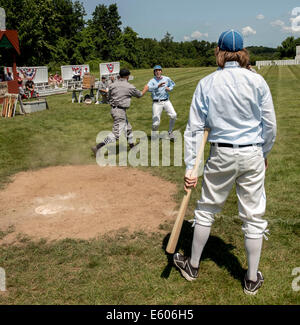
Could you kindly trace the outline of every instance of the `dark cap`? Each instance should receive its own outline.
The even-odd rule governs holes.
[[[130,71],[127,69],[121,69],[119,73],[120,77],[122,78],[130,75]]]

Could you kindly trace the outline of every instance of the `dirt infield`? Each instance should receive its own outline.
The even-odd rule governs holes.
[[[51,167],[36,171],[22,172],[15,175],[12,182],[7,185],[5,189],[0,191],[0,228],[2,232],[9,228],[15,230],[3,238],[0,243],[10,243],[14,241],[19,233],[24,234],[34,239],[46,238],[51,240],[67,238],[89,239],[105,233],[125,228],[131,231],[155,231],[167,220],[174,220],[174,211],[176,204],[171,196],[176,193],[176,185],[137,169],[122,167],[101,167],[93,165],[86,166],[73,166]]]

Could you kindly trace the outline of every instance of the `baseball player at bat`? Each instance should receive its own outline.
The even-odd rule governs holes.
[[[261,286],[264,280],[262,273],[258,270],[263,240],[267,232],[267,221],[263,219],[266,207],[266,199],[264,185],[267,157],[275,141],[276,133],[276,120],[272,98],[269,87],[263,77],[250,71],[246,67],[250,57],[247,50],[243,48],[243,38],[241,34],[233,29],[221,34],[215,51],[218,70],[204,78],[197,85],[191,104],[189,118],[184,137],[186,150],[185,163],[186,163],[185,188],[195,187],[198,179],[190,175],[193,167],[196,154],[195,144],[196,138],[207,127],[211,129],[207,139],[210,144],[210,155],[205,165],[203,179],[201,196],[194,213],[194,230],[191,253],[191,257],[184,256],[179,253],[174,254],[173,259],[175,264],[188,281],[194,280],[198,277],[199,264],[202,252],[209,237],[215,214],[220,212],[234,184],[236,185],[236,192],[238,203],[239,216],[243,223],[242,230],[244,234],[244,241],[247,258],[248,269],[244,278],[244,290],[246,294],[254,295]]]
[[[148,91],[151,92],[152,102],[153,100],[152,109],[152,131],[157,131],[159,127],[161,120],[161,115],[164,109],[168,115],[170,119],[169,124],[169,129],[168,131],[170,139],[174,139],[173,130],[177,116],[177,114],[169,98],[169,92],[173,90],[175,83],[168,77],[162,75],[162,68],[159,64],[153,67],[154,78],[152,78],[144,88],[144,91]]]

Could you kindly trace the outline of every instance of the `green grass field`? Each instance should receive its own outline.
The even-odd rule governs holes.
[[[233,190],[221,214],[217,216],[210,238],[202,256],[199,280],[188,283],[172,265],[164,250],[173,224],[162,224],[163,232],[145,233],[138,232],[131,234],[125,230],[111,237],[105,236],[90,241],[67,239],[51,243],[44,240],[36,243],[21,235],[17,246],[0,246],[0,267],[5,268],[7,280],[7,291],[0,293],[0,304],[119,304],[216,305],[291,305],[300,303],[300,291],[293,290],[292,283],[296,276],[292,274],[293,269],[300,266],[299,242],[300,230],[300,178],[300,161],[299,156],[300,140],[300,66],[287,67],[266,67],[259,71],[270,85],[277,115],[278,129],[277,141],[269,157],[269,167],[266,178],[267,207],[266,218],[269,222],[270,236],[264,243],[260,266],[265,278],[264,286],[255,297],[245,296],[242,289],[242,281],[246,267],[243,236],[237,210],[237,200]],[[90,147],[95,144],[98,132],[111,129],[112,123],[108,105],[71,104],[71,93],[48,97],[49,110],[10,119],[0,119],[0,186],[4,187],[16,172],[58,165],[95,164],[95,159],[91,156]],[[216,69],[210,68],[191,68],[187,69],[165,69],[164,74],[170,76],[177,84],[171,95],[172,102],[178,114],[176,130],[184,131],[187,121],[191,99],[197,83],[203,77]],[[141,99],[133,99],[128,117],[134,129],[143,131],[150,135],[151,123],[151,100],[149,94]],[[185,167],[141,167],[145,170],[177,184],[178,192],[174,199],[179,204],[183,195],[182,182]],[[189,223],[185,221],[178,246],[179,250],[189,254],[192,237],[192,230]],[[152,70],[133,70],[134,83],[140,90],[152,76]],[[192,218],[196,200],[200,194],[200,186],[193,193],[186,219]],[[168,130],[168,119],[164,113],[160,130]],[[0,229],[1,238],[14,229]]]

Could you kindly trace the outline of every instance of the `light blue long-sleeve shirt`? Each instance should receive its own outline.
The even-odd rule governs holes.
[[[192,169],[195,162],[196,153],[200,145],[201,136],[205,127],[210,128],[208,142],[225,143],[236,145],[261,144],[263,149],[264,157],[269,153],[275,141],[276,133],[276,120],[272,97],[269,87],[263,77],[244,68],[241,68],[237,61],[226,62],[224,69],[219,68],[218,70],[202,79],[198,84],[195,91],[190,108],[190,113],[184,136],[185,142],[185,163],[187,169]]]
[[[159,79],[155,77],[149,81],[147,85],[148,85],[149,89],[148,91],[151,92],[152,99],[155,100],[160,100],[169,99],[169,93],[166,89],[167,86],[171,91],[172,91],[175,85],[174,81],[172,81],[169,77],[163,76],[162,75],[160,79]],[[165,85],[161,87],[158,87],[159,84],[163,83],[164,81]]]

